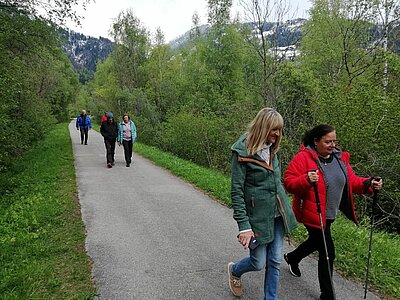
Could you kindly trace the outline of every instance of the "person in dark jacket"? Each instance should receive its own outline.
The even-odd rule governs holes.
[[[87,145],[88,137],[88,132],[92,127],[92,125],[90,117],[87,115],[85,110],[82,110],[81,114],[77,117],[76,122],[76,129],[79,130],[80,130],[81,136],[81,144],[83,144]]]
[[[118,126],[114,119],[112,112],[108,112],[107,115],[107,120],[102,123],[101,125],[100,132],[104,139],[104,141],[106,149],[106,153],[107,167],[111,169],[114,164],[115,166],[115,161],[114,157],[115,153],[115,146],[116,140],[118,136]]]
[[[119,131],[118,138],[117,140],[119,145],[122,144],[124,149],[124,154],[126,163],[126,167],[130,167],[132,157],[133,143],[135,143],[136,137],[136,127],[134,123],[130,118],[128,114],[124,114],[123,117],[123,121],[119,123]]]
[[[239,297],[243,295],[241,277],[246,272],[265,269],[264,290],[264,300],[278,300],[278,289],[284,234],[288,233],[296,227],[297,223],[281,181],[281,174],[280,163],[277,156],[282,135],[283,118],[277,111],[271,108],[263,108],[249,125],[248,132],[241,136],[231,148],[232,152],[232,176],[231,195],[233,211],[233,216],[239,227],[238,241],[245,249],[249,249],[249,256],[235,263],[230,262],[227,269],[230,289],[235,296]]]
[[[302,276],[298,265],[302,259],[315,251],[319,251],[318,270],[318,276],[321,293],[320,300],[334,299],[333,291],[331,282],[335,253],[333,240],[331,234],[331,226],[334,221],[339,210],[343,212],[345,216],[357,224],[357,221],[354,208],[353,193],[361,194],[371,192],[382,187],[382,181],[356,176],[349,163],[350,159],[349,153],[343,152],[337,147],[336,132],[334,127],[325,124],[321,124],[306,132],[303,138],[303,143],[300,152],[296,154],[289,164],[284,176],[284,184],[288,192],[293,194],[293,210],[298,221],[304,224],[308,232],[308,239],[301,244],[293,251],[284,255],[286,261],[293,276],[298,277]],[[329,262],[329,269],[321,228],[319,214],[317,208],[315,191],[312,186],[317,184]]]

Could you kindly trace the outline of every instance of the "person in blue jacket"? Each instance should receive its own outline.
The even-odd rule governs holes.
[[[81,114],[77,117],[76,122],[76,129],[79,130],[80,130],[81,136],[81,144],[83,144],[87,145],[88,137],[88,132],[92,127],[92,125],[90,117],[87,115],[85,110],[82,110]]]
[[[126,167],[130,167],[132,156],[133,143],[135,143],[136,139],[136,127],[134,123],[130,118],[131,117],[127,114],[123,114],[123,119],[124,120],[119,123],[118,131],[118,135],[117,142],[118,140],[118,145],[123,145],[126,164]]]

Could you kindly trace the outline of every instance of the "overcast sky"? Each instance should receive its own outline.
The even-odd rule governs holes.
[[[97,1],[88,5],[86,11],[77,10],[78,14],[84,17],[81,22],[81,28],[70,23],[66,25],[71,29],[78,32],[95,37],[109,37],[109,32],[113,19],[117,17],[120,12],[131,8],[135,15],[148,30],[153,34],[159,26],[165,35],[166,43],[188,31],[192,26],[192,17],[195,11],[199,14],[201,24],[207,24],[207,0],[111,0],[95,0]],[[307,17],[307,10],[311,7],[310,0],[290,0],[292,8],[299,7],[297,17]],[[239,11],[238,0],[233,0],[234,12]]]

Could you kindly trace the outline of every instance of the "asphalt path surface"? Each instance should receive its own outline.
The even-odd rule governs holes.
[[[226,271],[228,262],[238,260],[248,255],[248,251],[244,250],[236,240],[237,226],[232,216],[232,210],[214,200],[194,187],[134,153],[131,168],[125,166],[122,146],[116,146],[116,165],[111,169],[106,169],[105,147],[101,135],[93,130],[89,131],[88,145],[80,145],[80,133],[76,129],[74,120],[69,127],[72,141],[82,215],[87,232],[86,245],[87,251],[93,262],[93,277],[99,294],[98,299],[136,299],[140,300],[155,299],[236,299],[229,290]],[[287,265],[282,259],[279,292],[279,300],[319,299],[319,289],[317,275],[317,261],[309,256],[300,263],[302,275],[299,279],[291,276]],[[364,293],[363,284],[349,281],[334,272],[334,283],[338,299],[348,300],[363,299]],[[263,299],[264,271],[248,273],[242,276],[244,295],[241,299]],[[371,292],[368,292],[367,299],[380,299]],[[285,242],[285,253],[294,247]]]

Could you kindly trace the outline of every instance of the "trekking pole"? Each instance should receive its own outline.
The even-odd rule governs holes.
[[[375,209],[377,204],[377,200],[378,190],[374,188],[373,196],[373,200],[371,212],[370,225],[370,234],[369,247],[367,263],[367,267],[365,283],[364,298],[365,300],[366,298],[368,287],[368,280],[370,265],[370,261],[372,253],[372,244],[373,230],[375,218]],[[381,177],[373,177],[374,180],[379,182],[381,179]]]
[[[324,248],[327,261],[327,265],[328,269],[329,277],[332,289],[333,300],[335,300],[336,299],[331,270],[327,245],[325,235],[323,222],[321,208],[318,190],[317,182],[313,182],[313,186],[316,199],[317,209],[317,211],[319,215],[320,223],[322,234],[324,244]]]

